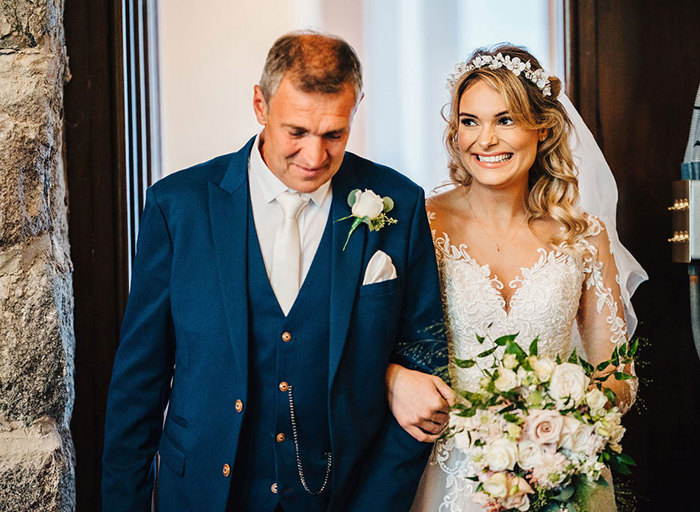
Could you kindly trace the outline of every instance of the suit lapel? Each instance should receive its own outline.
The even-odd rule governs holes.
[[[231,161],[220,184],[209,183],[209,213],[216,258],[228,329],[236,367],[241,377],[240,382],[247,383],[248,367],[248,311],[247,288],[247,243],[248,205],[247,168],[248,157],[254,139],[251,139],[243,149],[232,155]]]
[[[330,341],[329,364],[329,391],[335,376],[347,338],[348,330],[356,295],[359,288],[360,273],[362,269],[367,232],[366,226],[360,225],[352,235],[344,252],[343,248],[351,225],[351,219],[339,222],[335,221],[351,214],[351,209],[347,203],[347,196],[352,189],[357,188],[357,184],[350,181],[355,177],[352,169],[344,163],[333,179],[333,198],[330,212],[332,224],[331,283],[330,294]]]

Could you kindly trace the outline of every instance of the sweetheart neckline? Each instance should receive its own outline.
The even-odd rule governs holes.
[[[435,244],[450,261],[458,262],[462,261],[479,269],[482,276],[488,281],[490,290],[497,295],[499,307],[509,319],[512,309],[512,303],[520,291],[536,272],[542,269],[552,256],[555,262],[564,260],[569,256],[559,248],[554,247],[549,250],[541,247],[536,251],[539,256],[532,265],[520,267],[520,272],[513,279],[508,282],[508,286],[514,290],[509,299],[504,296],[501,290],[505,288],[505,283],[492,271],[489,263],[481,264],[468,252],[468,245],[464,242],[457,246],[451,243],[447,233],[443,232],[441,237],[435,238]],[[444,245],[449,246],[449,251],[444,249]],[[521,283],[517,287],[516,283]]]

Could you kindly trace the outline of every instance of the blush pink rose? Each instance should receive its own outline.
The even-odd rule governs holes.
[[[559,441],[563,423],[562,417],[558,411],[548,410],[535,410],[530,412],[526,420],[526,429],[528,439],[540,445],[552,444],[556,445]]]

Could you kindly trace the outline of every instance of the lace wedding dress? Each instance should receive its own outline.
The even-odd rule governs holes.
[[[568,357],[575,346],[581,355],[595,352],[595,344],[618,344],[627,338],[614,262],[604,229],[596,218],[590,217],[589,233],[573,247],[561,246],[549,250],[542,248],[538,250],[538,259],[529,267],[522,267],[520,275],[506,284],[514,291],[508,304],[500,291],[507,285],[492,274],[488,264],[481,265],[470,256],[467,245],[453,245],[448,235],[433,233],[441,276],[446,317],[448,321],[450,358],[473,359],[479,353],[493,346],[493,340],[502,335],[519,333],[518,340],[527,347],[537,335],[540,355]],[[455,447],[452,439],[437,442],[424,473],[411,512],[475,512],[484,510],[469,498],[477,484],[466,478],[475,474],[469,457]],[[481,375],[479,368],[462,369],[450,364],[450,374],[454,388],[476,391]],[[591,509],[600,512],[615,511],[612,485],[595,495]],[[476,335],[488,337],[482,344],[477,341]],[[428,212],[432,224],[435,214]]]

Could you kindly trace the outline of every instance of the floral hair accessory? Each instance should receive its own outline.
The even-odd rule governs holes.
[[[519,57],[504,56],[499,52],[496,56],[486,55],[478,55],[472,59],[469,63],[463,62],[456,65],[454,73],[448,77],[447,84],[448,90],[452,91],[457,84],[460,78],[466,73],[476,69],[488,66],[491,69],[498,69],[504,67],[511,71],[514,75],[519,76],[522,74],[542,91],[543,96],[551,96],[551,85],[549,79],[549,74],[542,69],[533,69],[530,61],[523,62]]]

